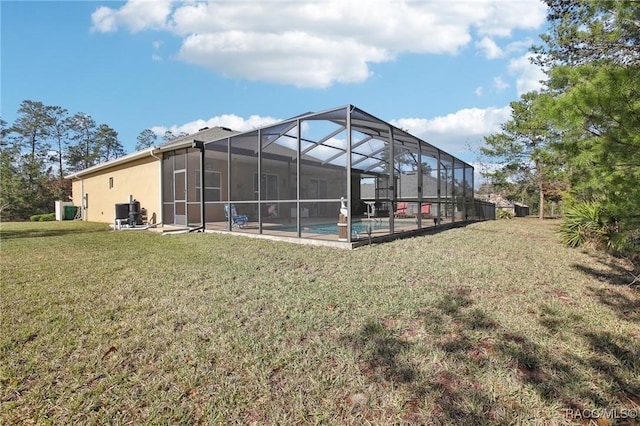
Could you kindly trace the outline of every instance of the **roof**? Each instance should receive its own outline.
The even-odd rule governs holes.
[[[95,165],[77,172],[71,173],[63,177],[66,179],[72,179],[81,177],[98,171],[112,167],[116,165],[125,164],[145,157],[154,156],[155,147],[152,147],[139,151],[102,163]]]
[[[70,179],[79,178],[114,166],[128,163],[145,157],[154,156],[159,153],[165,151],[191,147],[194,140],[201,140],[207,142],[219,139],[239,133],[228,128],[216,126],[212,128],[205,128],[195,133],[179,137],[169,141],[159,146],[154,146],[102,163],[95,165],[77,172],[68,174],[64,179]]]
[[[181,148],[191,147],[193,140],[200,140],[204,142],[208,142],[217,140],[236,134],[241,133],[225,127],[216,126],[211,128],[204,128],[195,133],[179,137],[171,140],[157,147],[161,151],[173,150]]]
[[[494,204],[499,208],[511,208],[515,206],[522,207],[529,207],[528,205],[518,202],[509,200],[501,195],[502,194],[493,193],[492,194],[482,195],[477,198],[481,199],[481,200],[490,202]]]
[[[397,150],[405,155],[411,155],[420,152],[424,155],[438,160],[446,168],[445,163],[457,168],[466,167],[473,169],[471,165],[435,146],[350,104],[319,112],[309,112],[269,125],[228,136],[233,139],[236,147],[241,147],[245,138],[248,149],[257,150],[257,144],[252,138],[263,137],[263,151],[266,145],[270,153],[296,158],[298,154],[294,141],[301,140],[301,159],[315,161],[323,165],[334,165],[342,168],[349,164],[347,157],[351,153],[351,167],[356,167],[365,172],[382,173],[386,162],[385,151],[388,141],[393,140]],[[295,130],[303,120],[307,124],[301,129]],[[351,139],[351,148],[345,146],[350,134]],[[212,149],[215,140],[211,140],[208,149]]]
[[[176,138],[141,155],[153,155],[167,151],[191,147],[194,140],[211,143],[228,138],[234,138],[237,147],[242,147],[242,139],[247,139],[252,150],[255,143],[250,139],[260,134],[264,139],[270,153],[295,159],[298,155],[298,149],[293,147],[292,142],[300,136],[291,133],[301,121],[306,121],[311,128],[311,123],[328,123],[328,127],[319,127],[318,134],[312,137],[305,135],[303,140],[304,146],[300,147],[303,160],[316,161],[323,165],[333,165],[344,168],[348,163],[347,154],[351,153],[351,167],[357,166],[361,171],[375,173],[384,171],[384,165],[387,161],[384,154],[388,141],[393,140],[398,151],[409,155],[418,152],[433,158],[437,158],[440,164],[448,163],[454,167],[472,166],[439,148],[350,104],[316,113],[308,112],[283,121],[243,132],[234,131],[224,127],[205,128],[198,132]],[[138,152],[84,170],[66,177],[75,178],[118,164],[122,164],[141,157]],[[359,140],[353,141],[350,148],[343,146],[349,137],[343,135],[355,133]]]

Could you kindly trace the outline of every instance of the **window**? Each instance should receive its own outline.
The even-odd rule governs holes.
[[[109,189],[112,189],[113,187],[113,177],[109,177],[108,181]]]
[[[261,200],[278,200],[278,175],[265,173],[262,173],[262,176],[260,180],[260,184]],[[254,172],[254,189],[255,199],[258,200],[258,174]]]
[[[327,199],[327,181],[318,179],[310,179],[309,190],[311,200],[312,199]],[[311,206],[310,216],[325,216],[327,213],[327,203],[313,203]]]
[[[216,171],[209,171],[205,170],[205,176],[204,174],[205,184],[205,202],[220,201],[220,191],[221,173]],[[195,173],[196,185],[196,201],[199,202],[200,200],[200,171],[196,169]]]
[[[315,199],[323,199],[327,198],[327,181],[325,180],[314,179],[310,179],[310,197],[308,198]]]

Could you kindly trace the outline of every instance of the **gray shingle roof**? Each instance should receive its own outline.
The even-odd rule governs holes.
[[[206,128],[195,133],[179,137],[171,140],[163,144],[159,145],[159,149],[163,151],[181,148],[182,147],[190,147],[193,140],[198,140],[208,142],[224,138],[236,134],[241,133],[225,127],[216,126],[211,128]]]

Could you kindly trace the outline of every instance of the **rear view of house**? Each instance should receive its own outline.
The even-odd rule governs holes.
[[[262,128],[241,132],[219,127],[209,129],[72,174],[74,204],[83,206],[83,219],[91,221],[114,222],[114,204],[129,202],[129,196],[139,202],[149,222],[184,229],[243,233],[257,236],[356,243],[375,238],[389,238],[440,226],[476,219],[473,204],[473,167],[448,153],[351,105],[347,105],[317,113],[307,113]]]

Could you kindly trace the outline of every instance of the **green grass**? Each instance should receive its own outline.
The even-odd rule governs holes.
[[[624,285],[631,276],[623,264],[597,254],[565,248],[557,241],[558,222],[519,219],[476,224],[435,234],[347,251],[214,234],[159,235],[151,232],[110,232],[103,225],[73,222],[1,224],[0,275],[0,424],[141,424],[484,424],[569,423],[565,409],[639,409],[640,400],[640,290]]]

